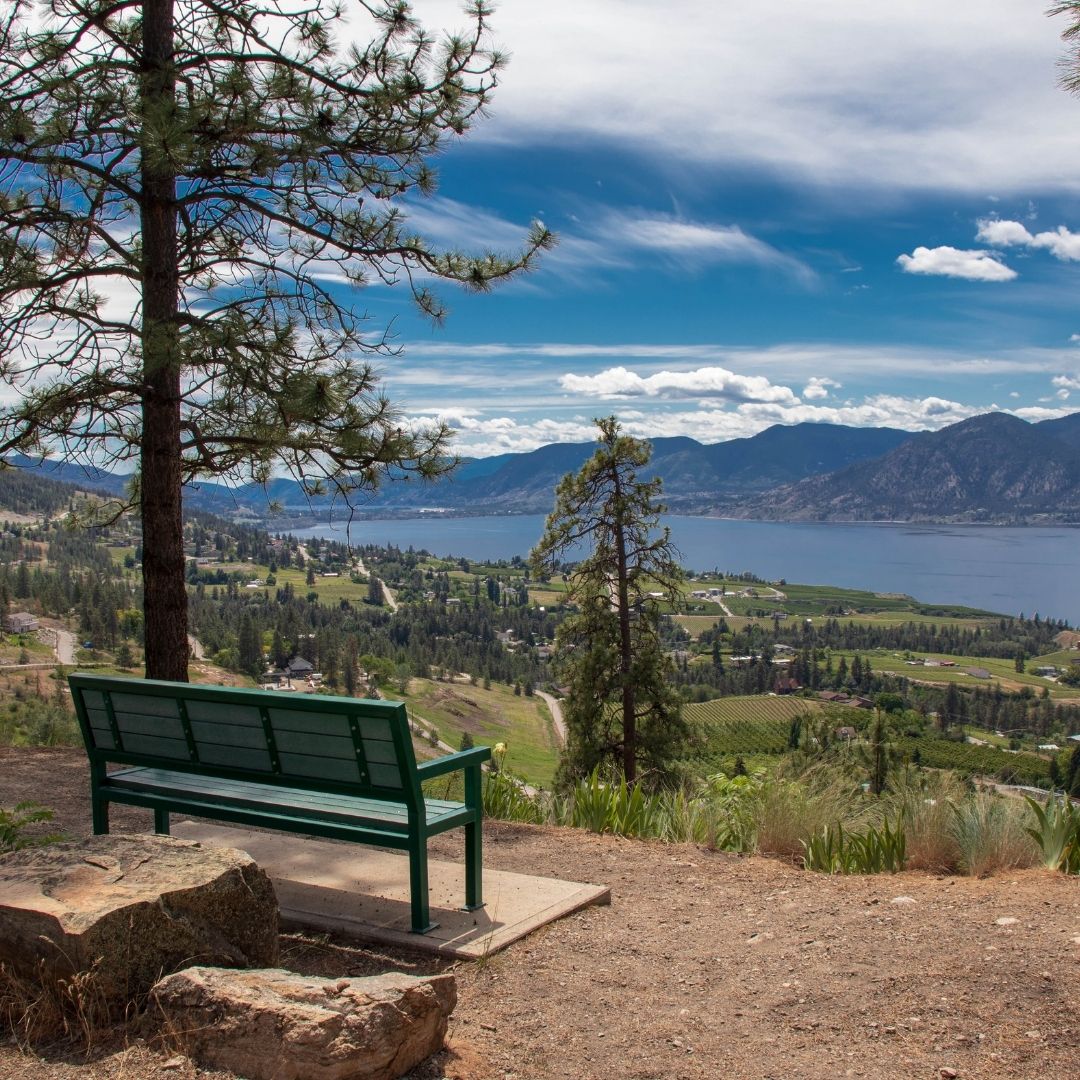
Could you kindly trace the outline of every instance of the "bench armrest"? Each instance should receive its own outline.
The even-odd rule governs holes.
[[[486,746],[473,748],[417,764],[417,773],[421,781],[450,772],[471,767],[477,767],[491,758],[491,748]]]

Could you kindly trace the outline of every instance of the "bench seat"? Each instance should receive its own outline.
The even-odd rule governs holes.
[[[341,794],[194,775],[190,773],[135,766],[108,773],[104,786],[110,800],[154,808],[158,803],[174,812],[185,812],[199,816],[222,817],[227,809],[236,813],[232,820],[271,827],[278,818],[304,823],[337,827],[342,839],[351,839],[354,833],[386,835],[377,842],[389,847],[404,847],[400,840],[410,832],[407,805]],[[426,824],[429,836],[463,824],[469,819],[467,809],[460,803],[442,800],[424,799]],[[319,835],[332,835],[325,829],[312,829]]]

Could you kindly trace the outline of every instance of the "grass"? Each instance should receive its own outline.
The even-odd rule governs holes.
[[[407,702],[410,713],[432,725],[442,741],[455,748],[459,746],[462,733],[468,731],[476,745],[491,745],[502,741],[508,748],[506,767],[532,785],[550,788],[558,759],[558,747],[549,712],[541,698],[514,694],[511,688],[496,683],[487,691],[481,686],[462,683],[446,683],[414,678],[405,694],[387,692],[388,697]]]

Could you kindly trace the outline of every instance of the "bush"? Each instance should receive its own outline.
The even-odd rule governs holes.
[[[951,831],[959,849],[959,868],[969,875],[981,877],[997,871],[1033,866],[1038,856],[1037,846],[1025,828],[1023,804],[986,792],[979,792],[952,807]]]

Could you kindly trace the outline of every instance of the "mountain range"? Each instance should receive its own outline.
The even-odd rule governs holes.
[[[662,477],[664,500],[672,512],[780,520],[861,521],[1080,522],[1080,414],[1032,424],[1004,412],[984,414],[937,431],[914,434],[893,428],[856,428],[826,424],[777,425],[750,437],[706,445],[686,437],[652,439],[653,457],[643,475]],[[410,515],[435,509],[458,514],[544,513],[552,509],[554,488],[563,475],[579,468],[595,450],[595,443],[546,445],[533,451],[463,461],[447,479],[430,484],[391,483],[359,508],[362,516]],[[186,505],[222,514],[260,519],[273,526],[306,524],[325,517],[336,508],[331,497],[306,497],[296,481],[280,478],[266,486],[199,483],[185,492]],[[124,490],[128,477],[53,461],[37,463],[24,459],[13,462],[57,479],[113,494]]]

